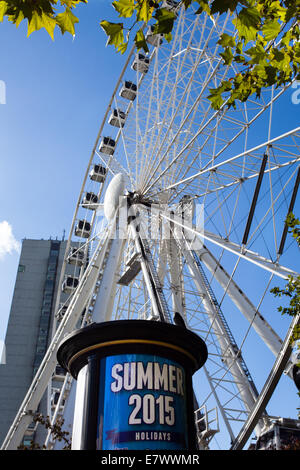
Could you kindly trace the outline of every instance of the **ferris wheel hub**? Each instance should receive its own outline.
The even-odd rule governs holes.
[[[122,173],[118,173],[120,174],[115,175],[109,184],[105,194],[104,201],[104,213],[107,220],[112,220],[117,210],[121,203],[121,201],[124,195],[125,187],[125,179]]]

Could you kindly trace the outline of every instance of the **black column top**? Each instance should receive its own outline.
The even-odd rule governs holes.
[[[76,330],[64,338],[58,349],[57,356],[58,361],[62,367],[72,374],[76,378],[79,371],[87,362],[87,357],[90,355],[100,351],[103,356],[133,352],[147,353],[151,351],[158,355],[167,350],[174,354],[183,358],[188,363],[192,373],[201,368],[206,361],[208,353],[206,345],[202,339],[195,333],[181,326],[160,322],[145,320],[118,320],[100,323],[94,323],[82,329]]]

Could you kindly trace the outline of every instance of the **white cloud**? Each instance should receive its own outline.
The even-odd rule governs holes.
[[[12,226],[6,221],[2,221],[4,222],[0,222],[0,260],[4,258],[6,254],[11,254],[15,251],[19,253],[20,251],[21,244],[15,238],[12,232]]]

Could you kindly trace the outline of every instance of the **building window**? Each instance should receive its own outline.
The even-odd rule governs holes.
[[[33,440],[31,439],[33,438],[27,437],[23,439],[23,445],[26,447],[30,447],[32,443]]]
[[[50,290],[52,291],[54,284],[53,280],[46,280],[45,285],[45,290]]]
[[[23,265],[19,264],[18,268],[18,272],[24,272],[25,270],[25,265]]]

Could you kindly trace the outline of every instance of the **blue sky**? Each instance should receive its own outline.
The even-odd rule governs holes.
[[[19,242],[24,238],[37,238],[62,237],[64,228],[68,233],[85,170],[101,121],[116,81],[120,73],[124,57],[115,53],[114,47],[106,47],[106,37],[99,24],[101,20],[115,16],[109,1],[91,0],[88,5],[82,5],[77,8],[77,14],[80,19],[75,38],[67,33],[63,36],[57,28],[53,42],[44,29],[34,33],[28,39],[26,21],[18,29],[7,21],[0,25],[0,41],[2,45],[0,80],[6,84],[6,104],[0,104],[0,193],[0,222],[7,221],[10,225],[14,237]],[[0,293],[1,313],[0,338],[4,338],[18,262],[18,252],[10,245],[11,251],[0,255],[0,272],[1,288]],[[2,236],[7,236],[7,226],[0,225]],[[9,251],[8,241],[4,243]]]
[[[126,57],[116,53],[114,48],[106,45],[106,37],[98,23],[103,19],[117,19],[115,11],[107,0],[90,0],[88,4],[79,6],[76,13],[81,21],[76,26],[76,37],[72,38],[70,34],[62,35],[57,28],[53,42],[44,29],[36,32],[27,38],[27,25],[24,21],[18,28],[6,21],[0,25],[0,41],[2,45],[0,72],[0,83],[6,83],[6,104],[0,104],[0,222],[7,221],[18,244],[24,238],[43,238],[56,237],[61,238],[64,230],[68,233],[86,165],[103,116]],[[8,252],[0,254],[0,274],[1,286],[0,293],[1,311],[0,338],[4,337],[18,261],[18,252],[5,242]],[[273,137],[298,126],[300,105],[296,106],[288,96],[281,105],[284,119],[275,119],[272,129]],[[6,235],[6,226],[0,225],[0,231]],[[265,140],[265,131],[259,143]]]
[[[57,29],[54,42],[44,30],[34,33],[28,39],[26,22],[17,29],[5,20],[0,26],[1,61],[0,66],[0,79],[6,85],[6,104],[0,104],[0,306],[0,340],[4,339],[18,263],[18,249],[22,238],[47,239],[51,236],[61,239],[64,230],[68,233],[86,166],[103,116],[126,57],[115,53],[114,47],[106,47],[106,37],[99,25],[100,20],[116,17],[109,0],[90,0],[88,4],[76,8],[80,21],[76,28],[76,37],[72,38],[68,33],[62,36]],[[274,137],[299,125],[300,104],[295,105],[289,97],[281,106],[283,119],[275,121],[272,133]],[[1,237],[6,240],[1,244]]]

